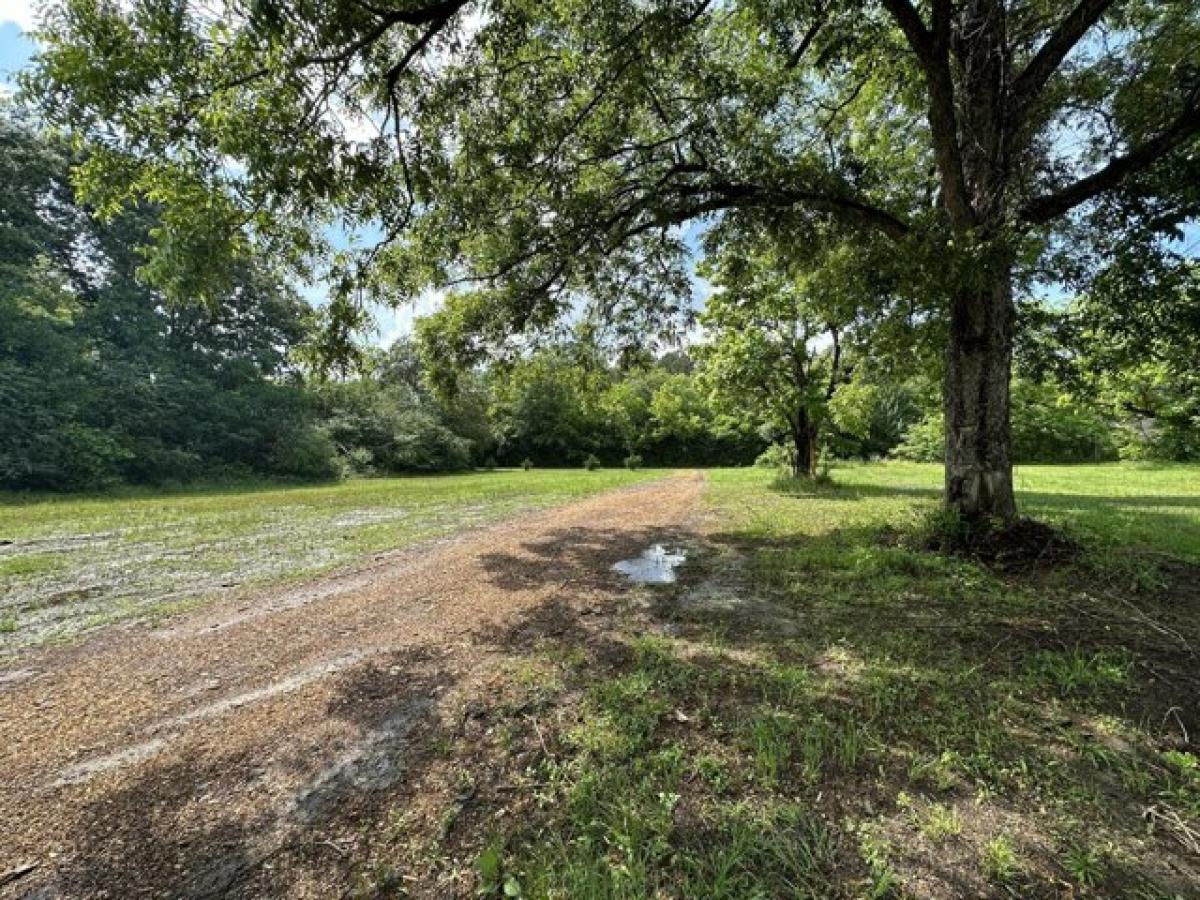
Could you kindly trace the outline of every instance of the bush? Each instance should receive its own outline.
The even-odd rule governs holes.
[[[643,465],[643,459],[641,455],[634,453],[632,453],[624,458],[624,464],[626,468],[632,471],[636,470]]]
[[[525,471],[531,471],[534,467],[534,463],[530,458],[526,457],[521,464],[521,468]]]
[[[839,387],[828,406],[834,427],[830,436],[831,447],[838,456],[854,456],[866,459],[886,455],[903,440],[905,432],[922,414],[917,391],[909,385],[876,384],[854,380]]]
[[[381,470],[391,472],[418,471],[428,472],[465,470],[470,467],[470,442],[458,436],[422,410],[404,410],[394,417],[390,437],[375,453],[375,464]]]
[[[790,451],[781,444],[772,444],[757,457],[754,464],[757,467],[790,472],[792,465],[792,456]]]
[[[589,454],[585,459],[583,465],[587,471],[594,471],[599,469],[601,465],[599,458],[594,454]]]
[[[1193,416],[1190,421],[1183,417],[1155,420],[1147,422],[1135,421],[1122,427],[1119,434],[1120,439],[1119,454],[1122,459],[1142,461],[1191,461],[1200,459],[1200,416]]]
[[[1012,389],[1013,419],[1013,456],[1015,461],[1058,463],[1103,461],[1117,459],[1117,450],[1110,425],[1092,408],[1073,400],[1050,385],[1016,380]]]
[[[343,476],[356,475],[368,476],[376,474],[374,466],[374,455],[367,447],[354,447],[339,456],[339,462],[341,466]]]
[[[940,411],[935,413],[929,413],[908,428],[901,443],[893,449],[891,456],[899,459],[922,462],[941,462],[944,458],[945,438],[943,416]]]
[[[297,429],[293,434],[285,436],[271,451],[268,467],[272,472],[289,477],[308,479],[323,479],[336,477],[342,474],[337,460],[333,443],[328,434],[315,428]]]

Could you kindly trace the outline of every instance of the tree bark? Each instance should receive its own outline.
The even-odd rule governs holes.
[[[1005,4],[996,0],[965,0],[959,8],[956,24],[944,22],[957,79],[957,139],[969,214],[947,207],[958,247],[974,247],[979,257],[961,261],[951,292],[944,398],[946,440],[944,500],[947,506],[969,521],[995,517],[1007,522],[1017,517],[1011,466],[1009,390],[1015,312],[1012,300],[1013,256],[1002,240],[1010,183],[1013,133],[1006,96],[1010,71]]]
[[[962,289],[952,296],[944,391],[945,431],[945,503],[966,519],[996,517],[1008,522],[1016,517],[1010,450],[1010,411],[1009,396],[1014,310],[1012,301],[1011,268],[1006,265],[996,267],[987,282]]]
[[[818,454],[818,436],[817,425],[806,408],[800,407],[792,423],[792,438],[794,446],[792,461],[792,471],[793,477],[813,478],[816,474]]]

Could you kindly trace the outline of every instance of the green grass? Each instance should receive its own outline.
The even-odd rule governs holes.
[[[307,578],[354,561],[527,510],[562,503],[599,492],[664,476],[662,471],[629,471],[614,468],[591,472],[579,470],[513,470],[445,476],[365,479],[318,486],[221,486],[165,492],[134,490],[87,497],[0,495],[0,539],[12,542],[0,546],[0,618],[9,626],[1,630],[0,651],[73,636],[92,627],[131,617],[159,616],[190,607],[220,592]]]
[[[1014,478],[1022,514],[1069,527],[1076,534],[1102,546],[1153,550],[1200,563],[1200,465],[1114,463],[1094,465],[1016,466]],[[853,496],[872,501],[868,506],[883,514],[913,503],[935,505],[942,483],[942,466],[929,464],[890,462],[860,465],[842,465],[833,470],[839,497]],[[745,472],[737,472],[733,478],[746,478]]]
[[[836,467],[830,487],[775,482],[770,473],[750,469],[710,471],[708,501],[717,523],[677,586],[644,591],[649,604],[630,606],[600,641],[546,636],[526,652],[556,672],[535,695],[525,677],[491,720],[505,741],[454,739],[445,764],[487,774],[472,783],[491,785],[424,856],[410,849],[425,840],[413,825],[393,866],[418,885],[473,878],[487,896],[574,898],[811,897],[1192,897],[1198,865],[1189,844],[1200,832],[1199,677],[1200,467],[1024,467],[1019,473],[1023,511],[1067,528],[1083,546],[1081,558],[1059,566],[1000,573],[971,560],[928,552],[914,539],[936,500],[937,467],[888,464]],[[474,862],[486,848],[484,878]]]

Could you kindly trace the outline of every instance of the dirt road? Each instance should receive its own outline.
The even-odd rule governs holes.
[[[24,897],[116,897],[327,896],[345,893],[344,871],[292,881],[275,862],[298,846],[333,842],[404,784],[408,751],[472,695],[486,690],[490,674],[520,645],[537,639],[529,624],[551,607],[564,616],[596,615],[626,587],[610,566],[662,537],[684,534],[697,515],[701,478],[690,474],[626,489],[466,534],[419,553],[400,553],[368,569],[249,599],[236,597],[161,629],[114,628],[78,645],[28,656],[0,677],[0,895]]]

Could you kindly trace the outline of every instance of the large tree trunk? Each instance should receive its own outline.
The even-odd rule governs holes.
[[[946,356],[944,399],[946,440],[945,457],[945,503],[966,519],[998,518],[1008,522],[1016,517],[1010,454],[1009,390],[1014,316],[1012,285],[1013,256],[1003,237],[1011,166],[1010,108],[1006,101],[1010,71],[1005,4],[999,0],[963,0],[955,20],[937,17],[953,7],[934,2],[935,31],[950,42],[948,64],[931,66],[931,108],[943,112],[947,121],[940,123],[944,196],[956,244],[955,253],[972,247],[970,257],[958,260],[951,287],[950,330]]]
[[[793,445],[792,470],[793,477],[813,478],[816,474],[818,455],[818,432],[816,424],[806,408],[800,407],[791,425]]]
[[[990,273],[990,282],[963,288],[952,298],[944,391],[946,443],[945,454],[945,503],[968,519],[995,517],[1008,521],[1016,517],[1010,454],[1009,388],[1014,314],[1009,266],[999,266]]]

